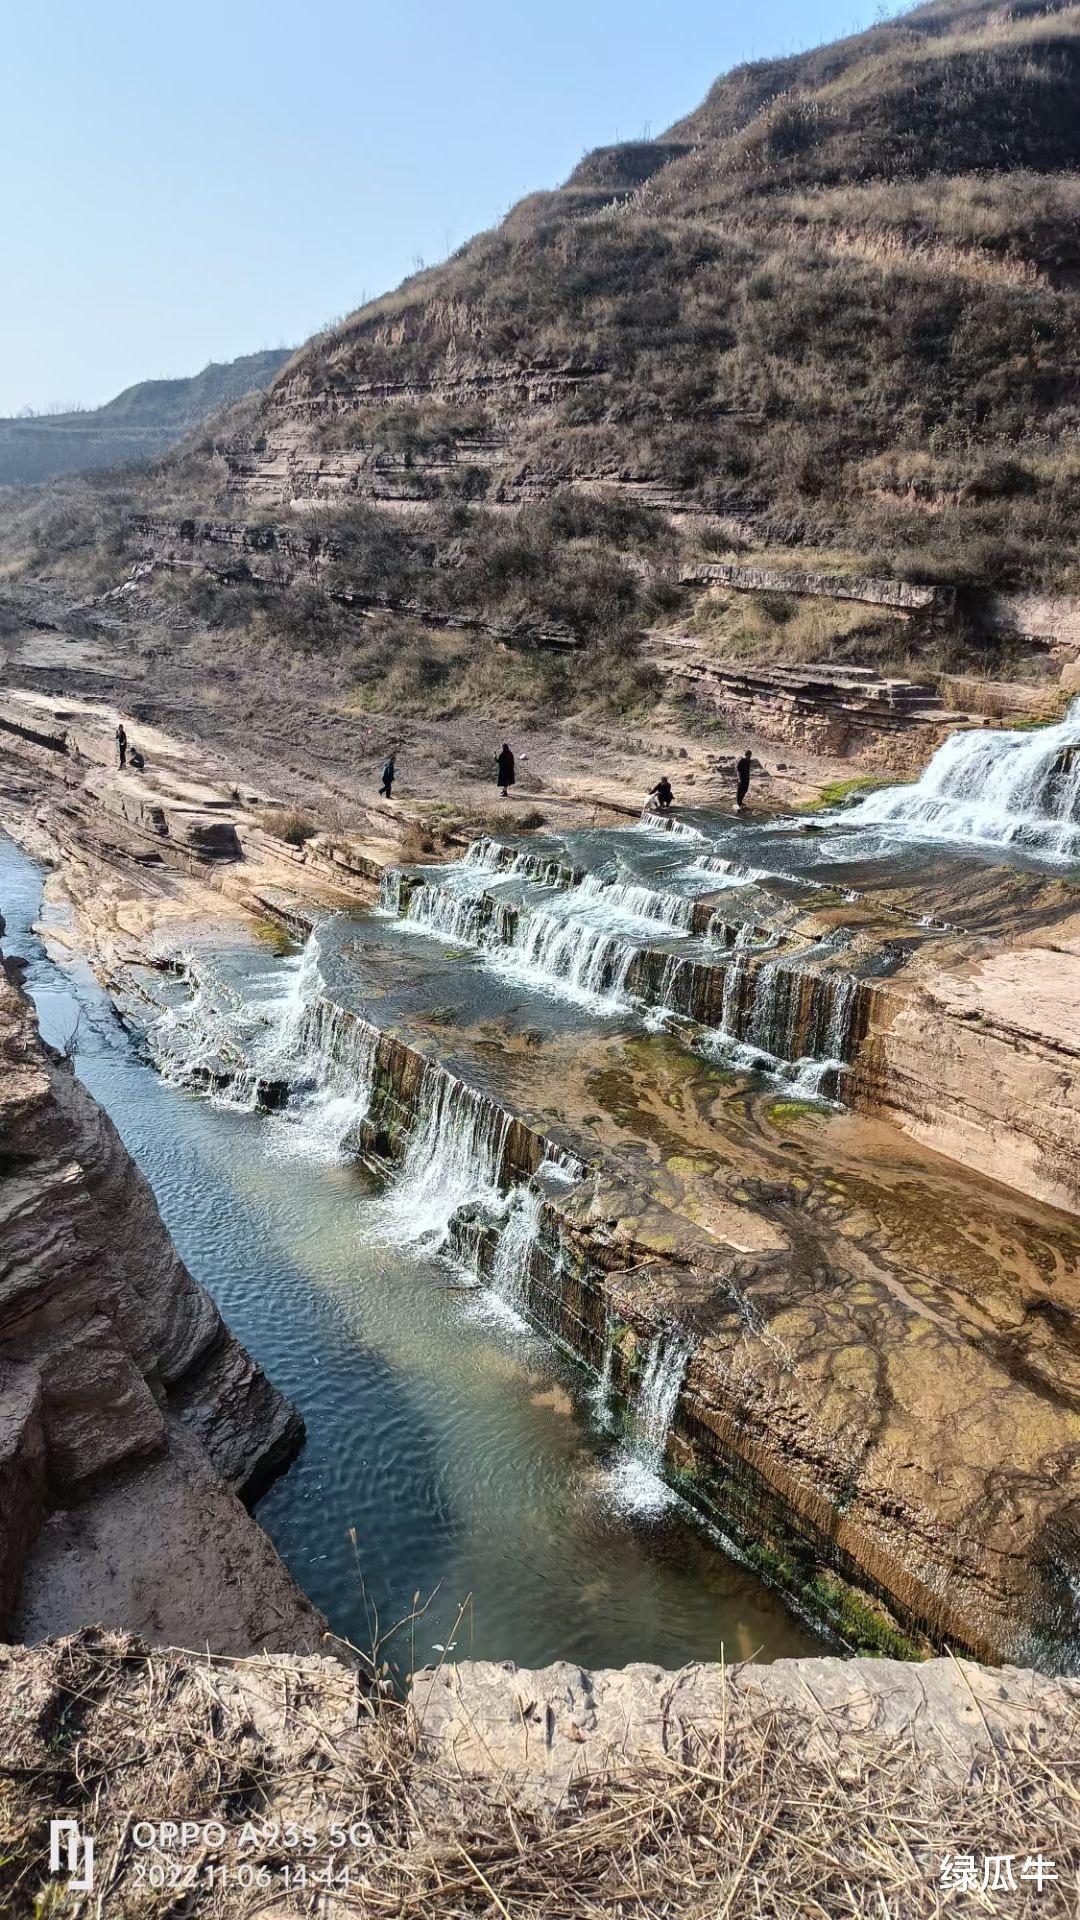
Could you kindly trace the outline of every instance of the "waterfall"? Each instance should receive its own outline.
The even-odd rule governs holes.
[[[527,1292],[526,1285],[531,1255],[539,1236],[544,1197],[533,1185],[524,1185],[515,1189],[511,1196],[505,1221],[500,1231],[493,1258],[490,1283],[492,1291],[507,1304],[516,1305],[522,1302]]]
[[[844,813],[845,824],[885,828],[901,834],[1018,849],[1053,859],[1080,859],[1080,699],[1075,699],[1061,723],[1028,731],[976,729],[955,732],[945,740],[915,784],[872,793]]]
[[[796,1093],[809,1098],[823,1098],[830,1083],[837,1092],[845,1067],[851,1061],[854,1045],[853,1033],[858,991],[858,980],[852,973],[840,972],[822,976],[820,985],[824,991],[827,1014],[823,1033],[813,1057],[806,1057],[793,1062],[790,1074],[786,1075]]]
[[[611,1401],[614,1373],[615,1333],[615,1319],[610,1310],[606,1308],[604,1344],[601,1368],[590,1397],[595,1420],[600,1427],[609,1430],[613,1423]]]
[[[187,1002],[162,1014],[148,1029],[147,1040],[160,1072],[171,1083],[207,1091],[217,1104],[253,1112],[272,1091],[276,1110],[273,1125],[283,1129],[281,1147],[335,1160],[345,1153],[370,1101],[377,1033],[322,995],[319,933],[314,931],[299,957],[284,961],[269,984],[270,992],[244,997],[210,965],[192,957],[185,963],[191,994]]]
[[[827,1083],[838,1081],[852,1054],[859,985],[857,977],[848,970],[813,972],[812,961],[835,954],[837,941],[833,935],[796,954],[782,953],[752,969],[736,953],[750,944],[754,930],[744,928],[724,977],[720,1027],[710,1036],[709,1051],[748,1067],[766,1067],[805,1097],[823,1097]]]
[[[651,1344],[638,1391],[636,1406],[636,1451],[643,1464],[658,1475],[662,1473],[668,1438],[693,1345],[685,1334],[673,1329],[661,1331]]]
[[[507,850],[502,844],[487,836],[482,836],[469,844],[461,863],[463,867],[488,871],[496,871],[502,863],[502,856]]]
[[[449,886],[423,883],[413,890],[401,920],[411,930],[429,934],[450,944],[477,946],[488,944],[493,936],[493,916],[490,902],[483,891],[472,893]]]
[[[505,1203],[500,1189],[512,1116],[481,1093],[430,1062],[423,1074],[417,1098],[420,1119],[408,1143],[400,1173],[379,1206],[395,1237],[436,1250],[445,1242],[454,1213],[467,1204],[480,1204],[502,1213]]]
[[[641,829],[657,831],[664,831],[683,838],[704,842],[706,836],[703,832],[672,815],[645,809],[640,819],[635,825]]]
[[[621,922],[637,922],[651,929],[659,927],[678,936],[691,930],[694,907],[693,896],[656,891],[644,885],[630,881],[605,879],[601,873],[591,873],[586,875],[570,897],[572,902]]]
[[[612,1475],[612,1488],[618,1502],[644,1515],[659,1513],[673,1497],[663,1478],[668,1438],[695,1343],[684,1333],[675,1328],[660,1330],[650,1346],[637,1391],[634,1412],[634,1433],[629,1448],[623,1450]]]
[[[383,870],[380,876],[378,910],[395,918],[401,914],[401,889],[403,870],[395,866]]]
[[[625,990],[626,975],[638,949],[624,937],[549,909],[534,909],[518,917],[515,945],[501,957],[507,970],[526,984],[589,1000],[601,1011],[612,1013],[630,1006]]]
[[[291,1104],[283,1117],[299,1131],[301,1147],[318,1157],[337,1160],[348,1152],[360,1122],[366,1117],[371,1102],[378,1041],[378,1031],[321,995],[305,1007],[294,1041],[292,1081],[303,1097]]]
[[[696,857],[682,872],[685,876],[698,880],[707,875],[710,881],[709,891],[741,888],[772,877],[767,870],[746,866],[724,857],[710,854],[703,854]]]

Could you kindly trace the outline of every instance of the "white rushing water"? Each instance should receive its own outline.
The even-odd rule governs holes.
[[[628,971],[638,949],[626,936],[585,922],[563,912],[546,909],[533,909],[519,916],[514,944],[500,951],[497,962],[501,969],[523,984],[589,1004],[601,1013],[612,1014],[631,1005],[625,987]]]
[[[591,1394],[591,1401],[594,1417],[599,1427],[609,1429],[614,1424],[611,1404],[614,1376],[615,1334],[615,1319],[609,1309],[605,1315],[605,1335],[601,1367]]]
[[[974,729],[954,733],[940,747],[916,784],[872,793],[844,813],[845,825],[883,828],[901,834],[1016,849],[1054,860],[1080,859],[1080,697],[1059,724],[1025,731]]]
[[[668,934],[683,935],[691,930],[695,902],[691,896],[656,890],[632,880],[605,878],[601,873],[589,873],[567,896],[571,912],[582,908],[588,916],[608,920],[615,925],[640,926],[651,933],[661,929]]]
[[[667,1442],[693,1348],[693,1341],[677,1328],[659,1332],[652,1342],[641,1376],[635,1401],[633,1438],[615,1467],[611,1485],[617,1501],[643,1514],[661,1512],[675,1497],[663,1477]]]
[[[542,1194],[532,1185],[521,1185],[511,1195],[506,1218],[498,1237],[491,1270],[491,1290],[504,1302],[516,1306],[524,1302],[526,1290],[524,1285],[533,1249],[539,1237],[543,1202]]]
[[[453,1216],[467,1204],[478,1204],[495,1213],[506,1208],[501,1183],[506,1145],[512,1121],[510,1114],[442,1068],[430,1063],[425,1069],[418,1095],[419,1120],[409,1139],[400,1173],[380,1204],[388,1228],[406,1244],[421,1245],[434,1252],[445,1243]]]
[[[747,939],[738,941],[724,979],[720,1026],[708,1038],[706,1051],[737,1066],[768,1070],[802,1097],[823,1098],[835,1089],[852,1052],[859,983],[854,973],[838,970],[814,971],[813,962],[833,955],[837,943],[831,937],[796,954],[783,953],[752,968],[739,952],[752,947],[750,928]],[[809,1007],[804,997],[809,983]]]
[[[510,851],[491,841],[476,841],[463,859],[414,887],[403,905],[400,878],[384,886],[384,902],[396,902],[401,929],[492,954],[500,970],[526,986],[584,1003],[602,1014],[623,1011],[630,1005],[626,990],[627,973],[642,943],[652,938],[683,939],[691,933],[694,908],[693,895],[658,890],[605,869],[583,875],[571,885],[572,871],[535,854],[516,854],[510,867],[491,864]],[[516,877],[548,893],[504,904],[490,893],[491,886]]]
[[[282,1148],[333,1161],[347,1155],[353,1134],[369,1108],[376,1033],[321,995],[319,935],[315,931],[299,956],[281,961],[272,976],[241,993],[217,971],[211,957],[189,954],[185,960],[191,992],[187,1001],[163,1012],[147,1031],[147,1043],[164,1080],[176,1086],[199,1089],[217,1105],[242,1111],[255,1111],[268,1089],[284,1102],[270,1124],[281,1134]]]
[[[682,838],[702,842],[708,837],[699,829],[670,814],[646,809],[635,826],[646,830],[666,832]]]

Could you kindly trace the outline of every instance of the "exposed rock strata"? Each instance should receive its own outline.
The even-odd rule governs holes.
[[[39,1040],[31,1003],[13,979],[0,972],[0,1473],[5,1497],[0,1505],[0,1615],[31,1635],[93,1618],[133,1627],[232,1651],[317,1645],[323,1625],[236,1496],[250,1497],[287,1464],[303,1440],[301,1419],[226,1328],[214,1303],[184,1268],[165,1231],[149,1186],[126,1152],[112,1123],[76,1080],[70,1065]]]
[[[519,1112],[493,1131],[503,1142],[497,1174],[505,1187],[535,1174],[550,1147],[576,1149],[590,1164],[580,1187],[547,1192],[516,1299],[533,1320],[596,1373],[606,1369],[615,1395],[632,1406],[654,1341],[676,1328],[693,1349],[666,1445],[668,1465],[691,1499],[712,1514],[761,1571],[856,1645],[953,1644],[988,1658],[1059,1661],[1075,1631],[1071,1582],[1080,1568],[1080,1382],[1064,1348],[1044,1345],[1042,1307],[1032,1296],[1030,1318],[1005,1269],[978,1258],[964,1231],[935,1258],[907,1267],[920,1235],[890,1246],[887,1214],[868,1231],[876,1208],[904,1203],[838,1166],[822,1190],[743,1155],[729,1165],[710,1160],[711,1126],[686,1128],[692,1093],[686,1076],[677,1090],[683,1128],[667,1113],[668,1157],[642,1181],[613,1149],[589,1153],[590,1141]],[[362,1138],[384,1164],[400,1158],[433,1096],[431,1053],[338,1010],[329,1031],[339,1049],[374,1046],[374,1091]],[[1062,1222],[1063,1240],[1033,1250],[1025,1272],[1044,1274],[1046,1328],[1076,1312],[1076,1242]],[[480,1214],[456,1223],[458,1250],[489,1274],[497,1228]],[[565,1110],[588,1096],[556,1062]],[[937,1201],[944,1210],[960,1200],[945,1188]],[[1038,1234],[1033,1221],[1012,1230]]]

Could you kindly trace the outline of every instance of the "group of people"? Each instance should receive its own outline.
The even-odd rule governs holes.
[[[121,721],[117,726],[115,736],[118,754],[118,768],[123,771],[129,762],[132,768],[137,771],[142,771],[145,766],[145,759],[141,752],[129,742],[124,726]]]
[[[509,745],[504,742],[495,758],[496,767],[495,778],[503,798],[508,798],[510,787],[515,784],[515,757]],[[744,812],[754,758],[750,749],[746,749],[735,765],[736,785],[735,812]],[[668,813],[674,804],[674,792],[667,776],[663,775],[649,793],[649,799],[655,799],[658,811]],[[396,772],[396,752],[391,750],[383,766],[379,791],[380,796],[391,799]],[[124,729],[118,728],[118,741]],[[123,748],[121,748],[121,765],[123,765]]]
[[[752,750],[747,749],[735,765],[736,784],[735,812],[744,812],[749,787],[753,762]],[[656,800],[657,810],[664,813],[669,812],[674,803],[674,794],[669,778],[665,774],[650,791],[648,798]]]
[[[496,764],[496,782],[500,789],[503,798],[508,798],[509,788],[515,784],[515,757],[509,745],[504,742],[495,758]],[[383,766],[379,794],[390,800],[396,773],[396,755],[392,750]]]

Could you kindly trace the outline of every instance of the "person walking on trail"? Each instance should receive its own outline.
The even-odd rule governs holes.
[[[656,798],[658,810],[665,812],[669,810],[673,803],[674,795],[668,778],[665,774],[650,791],[648,798]]]
[[[389,800],[392,796],[392,788],[395,775],[395,753],[391,752],[383,767],[379,794],[384,796]]]
[[[504,742],[497,757],[497,766],[496,779],[503,798],[508,798],[508,788],[515,783],[515,757],[508,744]]]
[[[120,771],[125,768],[128,746],[126,731],[121,721],[117,726],[115,736],[118,753],[118,764]]]
[[[747,749],[736,764],[736,774],[737,780],[735,806],[736,812],[742,812],[749,788],[753,762],[751,750]]]

